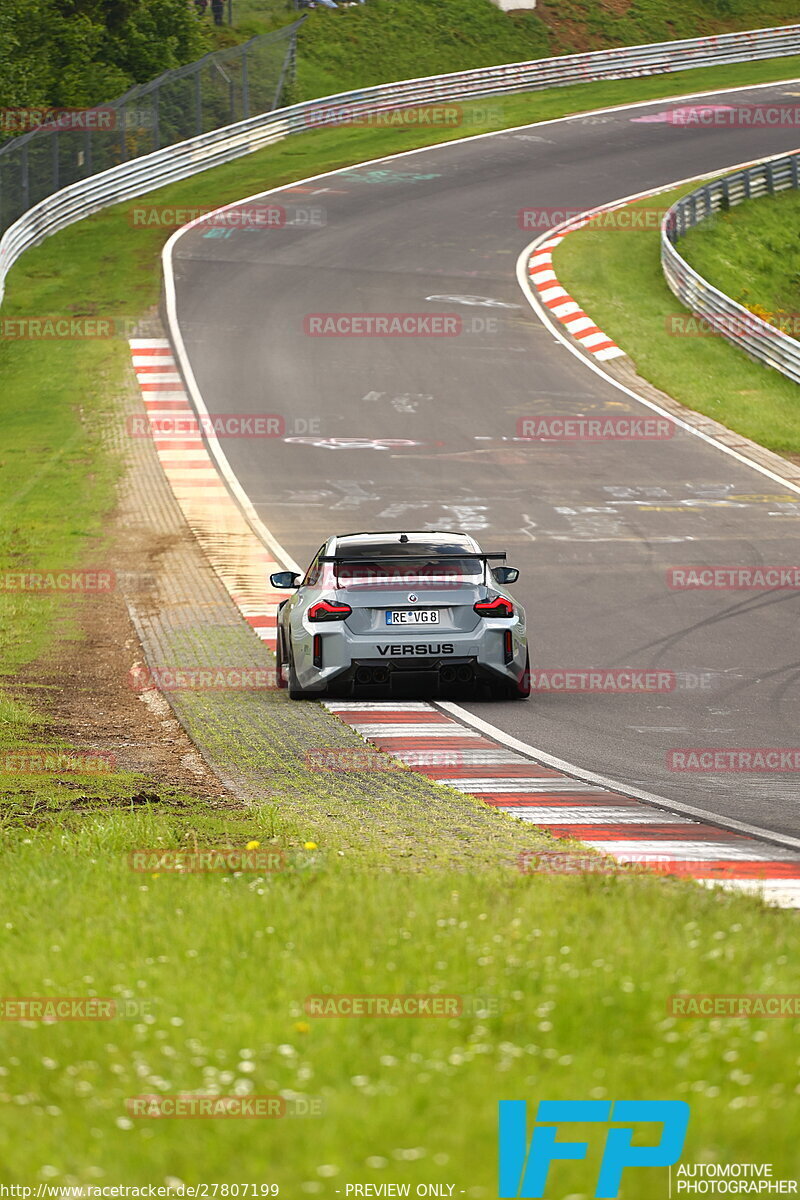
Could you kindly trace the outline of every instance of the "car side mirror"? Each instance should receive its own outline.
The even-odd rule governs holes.
[[[293,572],[286,571],[270,574],[270,584],[275,588],[281,590],[290,590],[298,587],[301,577],[299,574]]]
[[[519,569],[511,567],[502,566],[493,568],[493,573],[498,583],[503,584],[514,584],[519,578]]]

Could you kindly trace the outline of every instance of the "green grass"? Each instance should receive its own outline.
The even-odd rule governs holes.
[[[790,1163],[788,1062],[796,1056],[796,1021],[670,1020],[665,1005],[671,992],[791,992],[788,964],[798,958],[795,920],[748,900],[664,880],[520,876],[508,848],[534,842],[536,832],[484,810],[487,836],[469,835],[460,871],[417,871],[380,853],[381,824],[367,824],[377,783],[349,801],[335,780],[296,772],[276,744],[272,801],[248,809],[201,803],[147,781],[151,800],[131,800],[132,776],[73,783],[30,776],[8,782],[0,849],[0,889],[6,925],[0,956],[4,996],[95,994],[145,1002],[138,1018],[50,1025],[3,1024],[5,1053],[0,1075],[0,1180],[26,1183],[277,1182],[286,1196],[330,1195],[345,1182],[451,1182],[475,1200],[495,1195],[497,1099],[503,1098],[686,1098],[694,1105],[686,1156]],[[98,562],[102,515],[110,508],[120,465],[100,433],[116,426],[129,373],[124,341],[2,344],[2,499],[19,534],[0,541],[0,570]],[[169,230],[130,228],[127,205],[98,214],[28,252],[11,274],[5,317],[74,312],[135,319],[157,301],[160,283],[158,252]],[[217,204],[308,174],[424,143],[418,132],[340,129],[307,134],[150,196],[152,203]],[[238,1090],[322,1096],[327,1113],[315,1120],[126,1123],[125,1097],[145,1092]],[[696,87],[773,78],[795,65],[754,64],[674,78],[613,82],[502,101],[501,126]],[[290,847],[290,868],[276,876],[140,877],[125,867],[124,852],[138,846],[244,845],[250,840]],[[435,992],[488,998],[490,1012],[449,1020],[307,1020],[302,1003],[308,993]],[[39,601],[1,610],[0,670],[11,673],[63,636],[63,604]],[[386,844],[433,845],[454,803],[473,822],[470,798],[433,797],[424,815],[399,793],[385,802]],[[6,749],[40,739],[41,717],[33,707],[0,697],[0,741]],[[563,1195],[591,1196],[599,1146],[590,1129],[591,1165],[558,1167]],[[649,1200],[667,1189],[663,1173],[630,1178],[623,1200]],[[451,819],[452,844],[463,834]]]
[[[0,401],[4,430],[0,461],[0,572],[86,565],[87,547],[99,536],[103,514],[111,507],[119,463],[112,450],[103,448],[103,433],[117,427],[118,399],[127,381],[127,348],[122,338],[93,341],[0,341],[0,362],[4,383]],[[160,250],[171,229],[131,227],[130,210],[134,205],[212,206],[299,178],[390,153],[463,136],[465,127],[420,131],[411,127],[394,130],[341,128],[309,132],[232,163],[100,213],[69,228],[30,251],[11,272],[2,314],[7,320],[49,314],[101,317],[131,323],[157,303],[160,289]],[[614,104],[718,86],[762,82],[800,72],[800,58],[686,72],[679,75],[581,85],[465,106],[491,118],[476,128],[501,128]],[[69,608],[46,598],[24,599],[0,592],[0,676],[37,657],[47,644],[48,630]],[[608,246],[624,249],[628,241],[609,234]],[[565,244],[564,256],[581,243],[573,237]],[[658,275],[652,254],[647,261],[649,275]],[[602,271],[593,271],[598,292],[602,286]]]
[[[701,223],[680,241],[681,255],[705,278],[735,300],[765,319],[777,322],[788,317],[792,319],[786,328],[797,337],[800,333],[800,193],[787,192],[770,198],[748,201]]]
[[[686,1099],[693,1106],[685,1159],[774,1162],[777,1174],[790,1174],[795,1145],[791,1118],[798,1023],[792,1020],[680,1020],[667,1016],[667,997],[674,992],[792,992],[797,948],[796,922],[784,913],[764,913],[745,900],[658,881],[524,877],[512,871],[436,878],[371,876],[309,853],[280,875],[148,876],[129,871],[122,855],[131,842],[149,846],[161,831],[156,817],[138,814],[88,821],[80,837],[43,845],[15,840],[0,851],[0,886],[7,922],[0,958],[4,996],[95,996],[117,998],[132,1015],[105,1022],[5,1024],[0,1087],[0,1176],[5,1180],[59,1183],[275,1182],[288,1197],[314,1193],[333,1198],[344,1182],[451,1182],[477,1200],[496,1195],[496,1105],[499,1098]],[[276,1122],[127,1120],[125,1099],[139,1094],[242,1092],[323,1098],[324,1116]],[[327,1019],[307,1017],[303,1002],[309,994],[449,994],[467,998],[468,1015],[451,1019]],[[589,1164],[556,1166],[560,1195],[590,1197],[602,1142],[588,1127]],[[666,1171],[630,1173],[622,1195],[631,1200],[666,1195]]]
[[[310,12],[299,37],[297,80],[291,94],[296,101],[389,81],[607,47],[662,41],[781,24],[796,20],[796,6],[786,0],[682,0],[680,5],[666,5],[660,0],[637,0],[620,13],[620,5],[597,0],[560,0],[541,3],[536,10],[503,14],[490,0],[369,0],[365,5],[338,11],[320,9]],[[299,15],[286,7],[285,0],[234,0],[234,27],[214,34],[220,44],[276,28]]]
[[[689,315],[667,287],[661,268],[658,228],[635,230],[585,228],[565,239],[553,257],[560,282],[585,308],[602,329],[629,354],[639,374],[683,404],[716,420],[780,454],[800,454],[800,410],[795,383],[755,362],[720,337],[683,336],[673,331]],[[633,208],[664,208],[697,185],[693,184],[637,203]],[[750,262],[742,243],[738,292],[743,277],[750,278]],[[725,225],[721,220],[710,234],[718,247]],[[692,237],[692,255],[706,234],[699,232]],[[752,242],[748,242],[748,253],[760,254]],[[777,289],[780,270],[776,265],[774,279]],[[763,294],[756,284],[753,299]],[[790,275],[793,263],[788,259],[786,269]],[[768,251],[762,261],[770,262]]]

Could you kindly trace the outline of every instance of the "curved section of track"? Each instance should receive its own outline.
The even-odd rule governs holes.
[[[472,715],[567,762],[726,820],[797,836],[800,827],[795,776],[671,771],[668,752],[685,747],[791,747],[798,739],[798,661],[792,651],[800,601],[796,593],[675,592],[665,582],[668,567],[693,563],[793,563],[799,498],[682,429],[660,442],[543,443],[515,441],[520,416],[642,413],[638,405],[566,353],[532,317],[513,276],[517,256],[531,235],[517,225],[520,209],[582,210],[692,175],[793,148],[792,131],[676,126],[657,118],[676,104],[663,101],[468,140],[342,171],[272,193],[283,206],[323,209],[325,223],[259,231],[191,229],[173,241],[177,320],[198,386],[210,413],[280,413],[287,437],[230,439],[223,447],[237,481],[258,515],[295,560],[305,561],[329,532],[381,527],[468,528],[488,547],[506,548],[523,573],[517,591],[530,616],[534,660],[540,668],[645,666],[674,674],[674,689],[634,695],[551,692],[524,704],[466,705]],[[463,332],[453,337],[309,337],[307,317],[321,313],[419,313],[460,315]],[[703,104],[787,102],[797,88],[786,84],[703,97]]]

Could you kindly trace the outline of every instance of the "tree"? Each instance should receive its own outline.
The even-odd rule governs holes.
[[[188,0],[0,0],[0,107],[53,106],[74,107],[106,103],[137,83],[146,82],[163,72],[199,58],[208,48],[205,34]]]

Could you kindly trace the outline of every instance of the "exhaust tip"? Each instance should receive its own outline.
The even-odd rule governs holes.
[[[474,677],[472,669],[466,665],[458,666],[456,674],[458,681],[464,683],[471,683]]]
[[[362,666],[363,667],[358,667],[355,673],[355,682],[359,684],[367,684],[373,682],[373,671],[371,668]]]
[[[457,677],[456,669],[451,666],[445,666],[441,668],[440,675],[441,682],[445,684],[450,684],[455,682]]]

